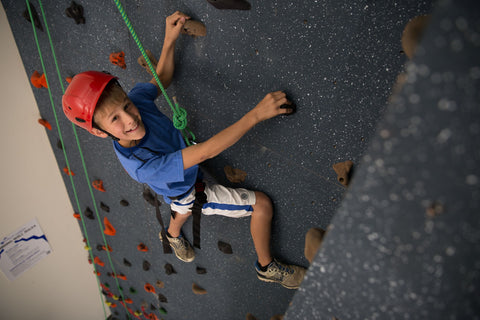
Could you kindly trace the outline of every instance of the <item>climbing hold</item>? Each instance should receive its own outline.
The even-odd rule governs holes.
[[[167,312],[165,308],[161,307],[159,310],[160,313],[163,314],[167,314]]]
[[[105,264],[99,257],[95,257],[94,259],[94,263],[98,265],[103,267]]]
[[[218,241],[218,249],[224,253],[227,254],[231,254],[233,253],[231,245],[222,241]]]
[[[126,200],[121,200],[120,203],[122,206],[128,206],[129,204],[130,203]]]
[[[111,63],[120,67],[123,69],[126,69],[126,65],[124,57],[125,57],[125,53],[122,51],[120,52],[115,52],[110,54],[109,59]]]
[[[165,271],[167,275],[176,274],[176,272],[173,267],[170,263],[166,263],[164,267],[165,269]]]
[[[246,320],[256,320],[258,319],[251,314],[252,313],[247,313],[246,318]]]
[[[124,257],[123,263],[125,266],[130,267],[132,266],[131,262],[130,262],[125,258]]]
[[[102,202],[101,201],[100,206],[103,211],[110,212],[110,210],[109,206],[108,206]]]
[[[199,274],[206,274],[207,272],[208,271],[204,268],[200,267],[197,266],[196,269],[196,273]]]
[[[206,0],[217,9],[222,9],[241,10],[250,10],[251,6],[249,2],[245,0]]]
[[[296,113],[297,109],[296,104],[292,103],[290,104],[284,104],[280,106],[280,108],[285,109],[291,109],[292,111],[288,113],[283,114],[284,116],[288,116],[293,114]]]
[[[144,286],[145,291],[148,292],[152,293],[156,293],[155,290],[154,286],[148,283],[147,282]]]
[[[105,192],[106,191],[103,186],[103,181],[99,179],[98,180],[94,180],[92,183],[92,186],[96,189],[102,192]]]
[[[411,19],[406,25],[402,34],[401,40],[402,48],[405,53],[409,59],[412,59],[415,54],[416,49],[421,39],[426,27],[430,21],[430,15],[420,15],[422,16],[417,16]]]
[[[73,215],[76,219],[81,220],[80,214],[78,213],[74,213]]]
[[[198,295],[202,295],[207,293],[207,291],[195,283],[193,283],[192,286],[192,290],[194,294]]]
[[[52,130],[52,126],[51,125],[47,120],[43,119],[38,119],[38,123],[40,124],[49,130]]]
[[[29,2],[27,2],[31,12],[34,22],[35,27],[37,27],[40,31],[44,31],[42,26],[37,12],[34,6]],[[31,21],[29,12],[28,7],[27,7],[23,13],[23,17],[29,22],[31,23]]]
[[[144,312],[139,311],[135,311],[134,314],[134,315],[138,317],[144,314],[142,313]]]
[[[104,223],[105,227],[104,232],[106,235],[113,236],[116,234],[116,230],[115,229],[109,221],[107,217],[104,217]]]
[[[310,228],[306,234],[305,239],[305,244],[304,253],[306,258],[310,263],[311,264],[318,250],[322,243],[326,231],[319,228]]]
[[[71,82],[73,79],[73,77],[67,77],[64,79],[68,82],[66,83],[71,83]]]
[[[88,218],[92,220],[94,220],[94,215],[90,208],[88,207],[87,207],[84,213],[84,215]]]
[[[151,311],[152,309],[153,311],[157,309],[152,303],[150,306]]]
[[[73,18],[75,20],[76,24],[85,24],[85,19],[83,15],[83,7],[75,2],[73,0],[71,4],[65,11],[67,17]]]
[[[146,60],[142,54],[137,60],[138,64],[144,68],[149,74],[153,76],[153,75],[148,65]],[[156,69],[158,62],[155,57],[149,49],[145,50],[148,57],[151,63],[155,70],[157,70]]]
[[[143,196],[146,201],[153,206],[157,206],[156,205],[160,206],[161,204],[159,200],[155,201],[155,197],[150,190],[151,189],[146,188],[143,192]]]
[[[148,261],[144,260],[143,263],[143,269],[144,271],[148,271],[149,270],[151,265],[150,264]]]
[[[165,285],[163,281],[159,280],[156,281],[156,286],[159,288],[164,288]]]
[[[133,300],[131,298],[127,298],[123,300],[125,301],[124,302],[129,304],[133,304]]]
[[[285,315],[283,315],[277,314],[279,315],[275,315],[270,318],[270,320],[283,320],[284,316]]]
[[[123,280],[127,280],[127,279],[126,275],[122,274],[118,274],[120,275],[116,275],[117,278]]]
[[[189,35],[194,37],[201,36],[205,36],[206,34],[206,28],[204,24],[202,22],[198,21],[190,20],[186,20],[182,30],[181,33]]]
[[[131,292],[129,293],[136,294],[137,293],[136,289],[132,287],[130,287],[129,291]]]
[[[69,169],[68,167],[64,167],[63,170],[68,176],[75,176],[74,172]]]
[[[248,174],[244,171],[240,169],[232,168],[232,167],[227,165],[227,166],[224,167],[224,171],[226,176],[229,181],[233,183],[237,183],[244,182],[247,175]]]
[[[426,213],[428,217],[432,218],[437,216],[444,212],[444,207],[441,203],[437,202],[432,202],[431,205],[430,203],[426,209]]]
[[[57,144],[57,148],[61,150],[63,150],[63,145],[61,141],[59,140],[58,139],[56,146]]]
[[[41,74],[37,71],[35,70],[31,76],[30,79],[33,86],[37,88],[43,88],[41,87],[48,88],[47,82],[46,81],[45,74]]]
[[[145,317],[150,320],[159,320],[159,318],[153,313],[149,313],[151,314],[144,314]]]
[[[141,243],[137,246],[137,250],[144,252],[148,252],[148,248],[145,244]]]
[[[86,246],[85,244],[84,249],[88,251],[88,250],[92,249],[87,245]]]
[[[110,252],[114,251],[113,250],[108,244],[106,248],[103,244],[102,249],[102,250]]]
[[[337,174],[337,179],[342,185],[347,186],[348,186],[350,179],[351,174],[351,170],[353,166],[353,162],[349,160],[348,161],[337,163],[332,166],[335,171]]]
[[[158,296],[159,301],[163,303],[167,303],[168,301],[167,299],[163,294],[159,293]]]

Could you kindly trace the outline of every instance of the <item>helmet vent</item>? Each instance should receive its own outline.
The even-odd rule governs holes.
[[[84,123],[86,122],[86,120],[76,117],[75,118],[75,119],[77,122]]]

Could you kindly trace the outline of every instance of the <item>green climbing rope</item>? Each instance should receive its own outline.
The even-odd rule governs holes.
[[[30,6],[28,0],[26,0],[27,7],[32,25],[33,32],[40,60],[47,85],[50,100],[60,141],[61,143],[64,156],[67,168],[70,170],[70,166],[61,130],[59,124],[58,118],[52,96],[51,88],[48,79],[42,53],[39,43]],[[76,130],[75,125],[72,124],[72,126],[81,158],[82,164],[92,200],[93,204],[106,249],[108,246],[103,230],[103,226],[101,222],[92,188],[90,183],[86,166]],[[43,7],[41,0],[38,0],[49,41],[52,54],[63,93],[65,92],[55,53]],[[84,233],[89,254],[94,269],[95,275],[97,272],[94,262],[93,264],[94,258],[84,220],[83,215],[80,215],[82,227]],[[79,212],[81,212],[81,209],[74,181],[72,175],[69,176],[76,204]],[[112,259],[108,250],[106,250],[107,255],[110,265],[114,274],[116,274]],[[117,278],[115,277],[116,284],[122,297],[122,301],[124,300],[123,293]],[[98,288],[99,288],[100,296],[102,296],[102,290],[100,284],[99,277],[96,277]],[[105,318],[107,318],[103,297],[101,300]],[[127,313],[127,317],[130,319],[128,309],[124,303],[123,305]]]
[[[195,136],[191,130],[187,126],[187,113],[185,109],[180,107],[176,101],[173,105],[167,94],[157,74],[155,69],[151,63],[149,58],[132,25],[124,9],[119,0],[114,0],[115,3],[122,17],[130,32],[145,60],[157,83],[162,92],[162,94],[172,110],[173,114],[173,121],[175,128],[181,130],[183,137],[188,146],[195,142]]]

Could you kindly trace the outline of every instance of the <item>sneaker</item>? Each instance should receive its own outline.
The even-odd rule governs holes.
[[[168,241],[169,239],[170,246],[173,250],[178,259],[185,262],[191,262],[195,259],[195,254],[194,250],[188,241],[181,234],[179,237],[175,238],[176,237],[171,237],[167,234],[166,234]],[[162,237],[160,232],[159,237],[162,242]]]
[[[275,259],[268,265],[268,268],[266,272],[261,271],[257,260],[256,265],[256,270],[258,279],[265,282],[275,282],[280,284],[286,288],[291,289],[298,289],[305,275],[306,269],[302,267],[294,265],[288,265],[280,262]]]

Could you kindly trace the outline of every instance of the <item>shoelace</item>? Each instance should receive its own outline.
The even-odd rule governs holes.
[[[293,269],[291,269],[287,267],[281,265],[275,261],[273,266],[272,267],[279,269],[281,273],[286,275],[287,274],[291,274],[293,273]]]

